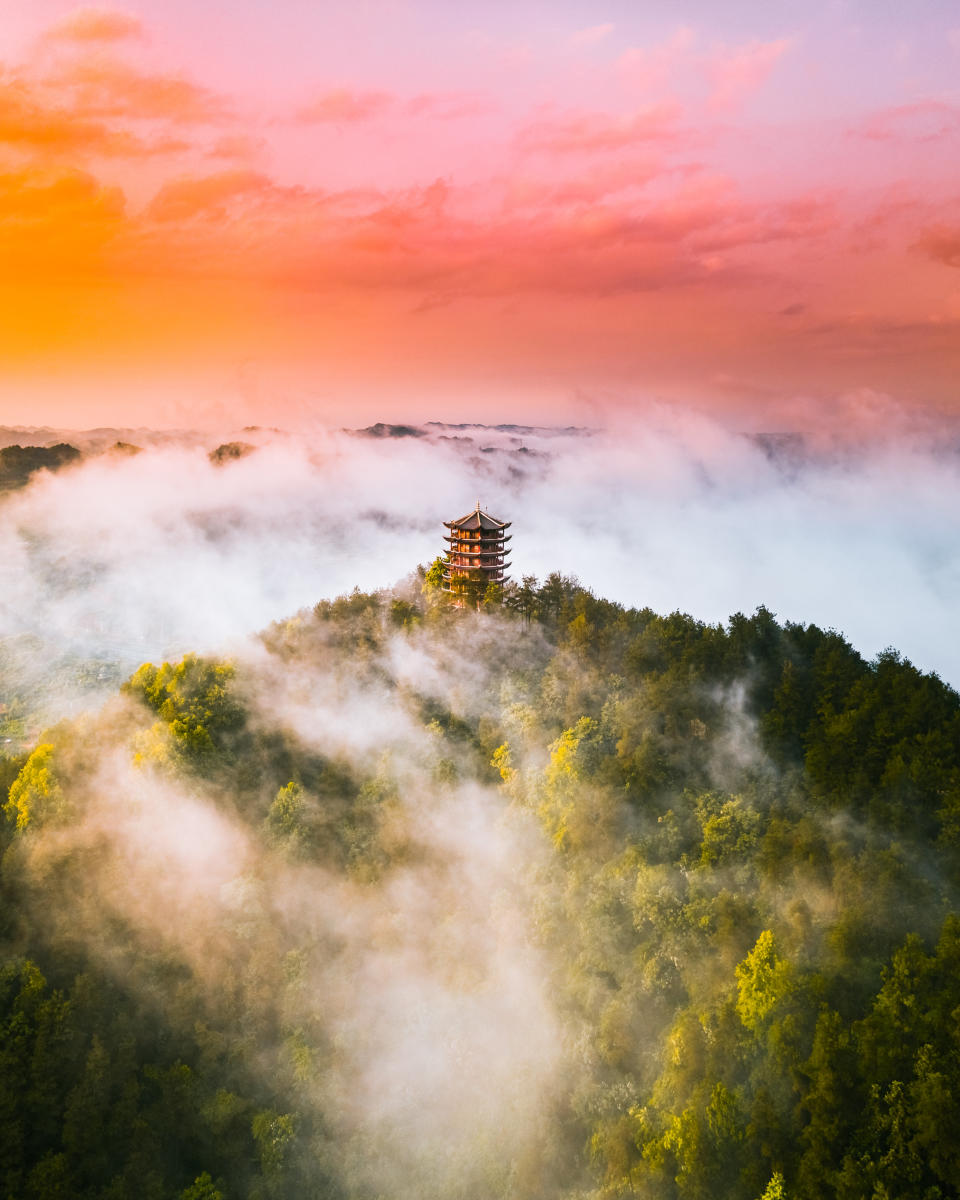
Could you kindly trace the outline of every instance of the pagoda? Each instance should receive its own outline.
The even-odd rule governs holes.
[[[511,540],[511,535],[504,533],[512,522],[502,522],[482,510],[478,501],[475,510],[460,518],[444,523],[449,531],[444,540],[449,544],[444,561],[443,590],[451,594],[456,607],[463,608],[475,603],[479,609],[489,583],[502,584],[509,578],[505,573],[509,551],[505,544]]]

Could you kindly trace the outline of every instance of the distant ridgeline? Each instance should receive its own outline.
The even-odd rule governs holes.
[[[609,603],[560,575],[511,585],[509,605],[453,614],[433,568],[398,590],[345,596],[269,629],[249,663],[201,660],[140,668],[112,710],[49,730],[31,754],[0,762],[8,798],[0,843],[0,1028],[0,1196],[207,1199],[230,1197],[639,1197],[681,1200],[944,1200],[960,1192],[960,696],[889,650],[868,663],[836,631],[779,622],[763,608],[721,626]],[[543,962],[542,993],[560,1030],[536,1119],[519,1119],[508,1097],[476,1096],[471,1071],[458,1065],[487,1025],[451,1014],[486,1012],[506,928],[519,939],[515,971]],[[418,906],[440,885],[457,887],[458,902],[424,934],[426,949],[401,961],[426,980],[407,1023],[376,1007],[376,988],[390,984]],[[437,1147],[407,1089],[446,1087],[454,1080],[470,1106],[470,1133]],[[479,796],[506,829],[528,830],[514,880],[490,879],[477,817]],[[357,975],[349,922],[369,918],[376,933],[361,954],[383,953],[384,971]],[[462,807],[462,842],[438,842],[432,812],[447,797]],[[404,1076],[377,1075],[378,1060],[413,1037]],[[498,919],[508,886],[521,889],[525,930]],[[537,1018],[519,1004],[508,1019],[522,1032]],[[357,1060],[367,1072],[348,1087]]]

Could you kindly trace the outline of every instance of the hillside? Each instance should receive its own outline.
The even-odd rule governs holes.
[[[960,1194],[960,1033],[960,696],[890,650],[868,663],[835,631],[778,622],[765,608],[721,626],[611,604],[559,575],[508,589],[505,606],[463,615],[447,609],[422,573],[394,591],[346,596],[273,626],[235,660],[144,664],[101,712],[47,729],[31,752],[0,762],[7,801],[1,835],[0,1194],[19,1197],[166,1198],[591,1197],[940,1200]]]
[[[0,493],[24,487],[35,473],[41,470],[56,471],[69,464],[78,461],[81,456],[80,451],[74,446],[64,443],[59,443],[48,447],[11,445],[0,448]]]

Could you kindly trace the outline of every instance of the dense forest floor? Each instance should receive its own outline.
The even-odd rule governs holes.
[[[396,590],[346,596],[271,627],[238,658],[142,666],[103,711],[54,726],[23,754],[0,760],[6,818],[0,825],[0,1195],[14,1200],[192,1200],[333,1197],[639,1197],[702,1200],[944,1200],[960,1191],[960,696],[890,651],[867,663],[837,632],[779,623],[764,608],[720,626],[613,605],[561,576],[521,584],[476,612],[451,611],[424,572]]]

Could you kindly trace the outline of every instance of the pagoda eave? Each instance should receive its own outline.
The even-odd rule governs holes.
[[[454,529],[463,529],[472,532],[480,532],[495,533],[500,530],[505,530],[511,526],[513,522],[498,523],[485,529],[479,524],[476,529],[470,530],[468,526],[464,522],[452,521],[444,521],[443,523],[447,528]]]

